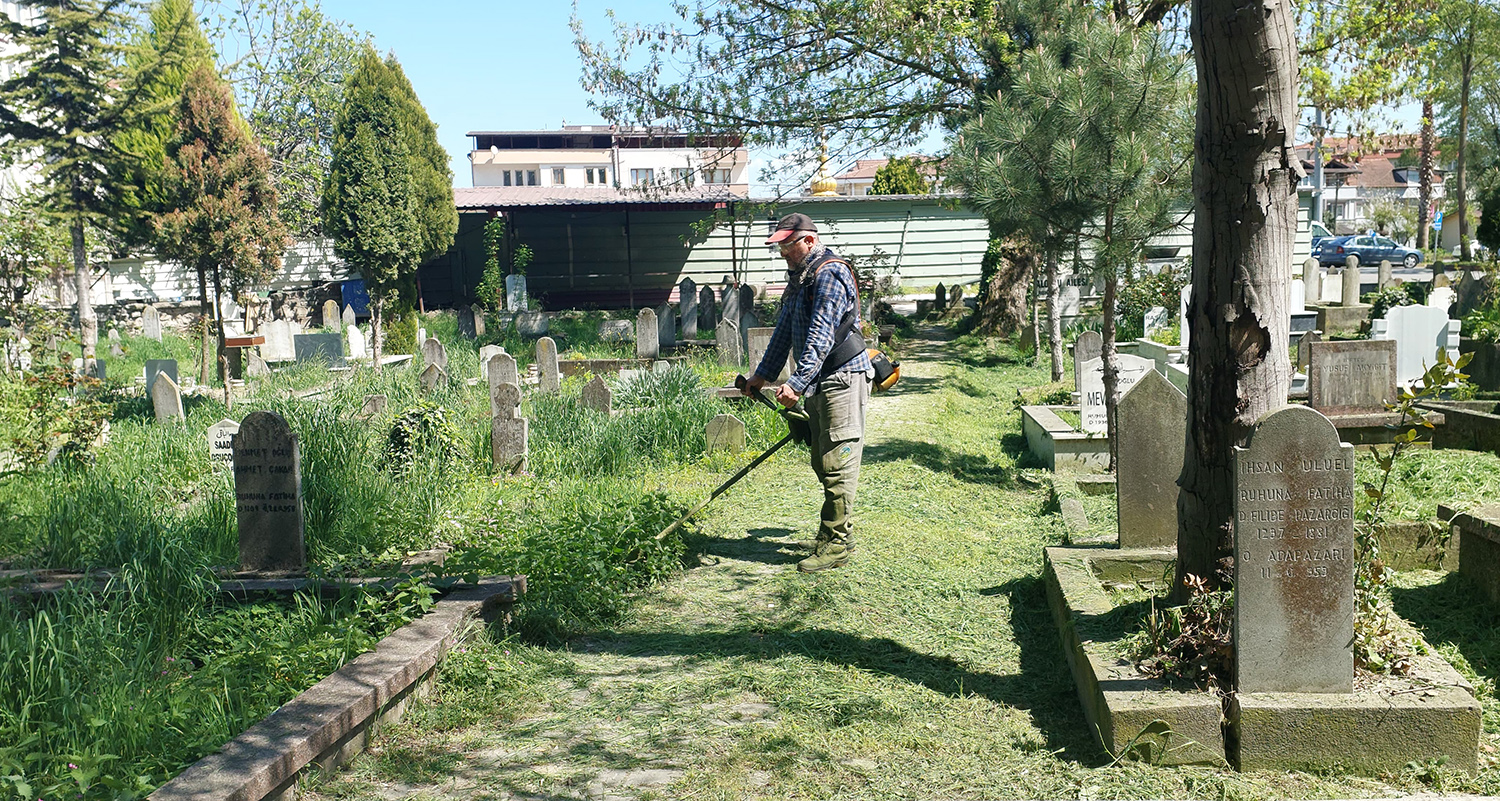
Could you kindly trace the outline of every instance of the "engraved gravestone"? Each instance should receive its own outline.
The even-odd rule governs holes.
[[[1101,356],[1084,363],[1081,377],[1083,382],[1080,388],[1080,410],[1083,432],[1099,434],[1107,432],[1107,412],[1103,376],[1103,360]],[[1155,362],[1151,359],[1125,354],[1117,354],[1118,364],[1117,392],[1123,395],[1148,372],[1154,372]]]
[[[147,304],[143,310],[142,320],[143,328],[143,336],[159,342],[162,338],[161,322],[159,309],[153,304]]]
[[[1117,522],[1120,548],[1170,548],[1176,545],[1178,531],[1177,501],[1179,490],[1177,483],[1184,457],[1187,410],[1187,397],[1158,372],[1153,369],[1147,371],[1133,387],[1122,396],[1117,406]]]
[[[302,570],[305,566],[303,511],[300,489],[300,460],[297,436],[282,417],[272,412],[259,411],[247,415],[233,439],[235,487],[241,569],[254,571]]]
[[[705,286],[700,289],[698,308],[699,315],[697,328],[706,331],[716,328],[718,320],[714,291],[711,286]]]
[[[342,368],[347,366],[344,349],[343,335],[332,333],[316,333],[314,334],[298,334],[293,337],[295,359],[298,363],[319,362],[327,364],[331,368]]]
[[[271,371],[267,363],[258,353],[252,351],[247,355],[246,376],[250,378],[257,378],[270,375]]]
[[[659,348],[675,347],[676,341],[676,315],[670,303],[665,302],[656,308],[655,312],[657,320],[657,338]]]
[[[510,383],[502,383],[493,387],[491,391],[492,425],[492,464],[498,470],[516,472],[525,471],[529,452],[528,445],[529,421],[520,416],[521,391],[518,385]]]
[[[560,373],[557,349],[555,341],[549,337],[542,337],[537,341],[536,354],[537,362],[539,366],[540,388],[542,392],[556,393],[560,391]]]
[[[265,341],[260,347],[261,355],[266,362],[288,362],[293,360],[294,356],[292,324],[288,321],[279,319],[268,322],[265,327],[264,334]]]
[[[501,415],[501,410],[494,403],[495,394],[501,386],[515,386],[519,388],[519,375],[515,359],[507,354],[502,353],[491,358],[486,366],[487,372],[487,382],[492,400],[491,415],[496,416]],[[519,394],[515,402],[514,406],[519,404]]]
[[[1082,374],[1084,364],[1090,361],[1101,357],[1103,344],[1102,336],[1097,331],[1085,331],[1078,336],[1074,346],[1074,363],[1075,391],[1082,391]]]
[[[660,355],[658,319],[655,311],[649,308],[643,308],[638,314],[635,326],[635,332],[636,358],[654,360]]]
[[[1236,447],[1233,467],[1236,485],[1234,494],[1235,686],[1239,692],[1349,693],[1353,691],[1354,545],[1353,502],[1353,445],[1342,443],[1332,423],[1317,411],[1303,406],[1288,406],[1266,414],[1257,422],[1246,448]]]
[[[510,274],[505,277],[506,309],[512,312],[523,312],[527,310],[527,283],[525,274]]]
[[[583,408],[591,409],[606,415],[611,414],[612,392],[601,376],[595,376],[590,382],[583,387],[581,394],[581,404]]]
[[[601,321],[599,331],[600,340],[610,342],[629,342],[634,340],[635,335],[633,323],[628,320],[609,319]]]
[[[746,425],[732,414],[719,414],[707,422],[705,430],[707,452],[712,453],[717,450],[726,450],[734,455],[745,450],[746,439]]]
[[[207,429],[206,436],[209,448],[209,460],[216,465],[226,465],[232,469],[233,465],[233,436],[238,433],[240,426],[238,422],[228,419],[223,419]]]
[[[1326,414],[1351,414],[1383,411],[1386,402],[1396,398],[1396,342],[1392,340],[1358,340],[1360,341],[1312,342],[1308,344],[1309,358],[1308,380],[1309,406]]]
[[[429,337],[422,342],[421,349],[424,367],[434,365],[446,371],[448,364],[448,357],[445,346],[438,339]]]
[[[698,327],[698,310],[699,302],[697,286],[690,278],[684,278],[679,285],[679,301],[681,336],[684,340],[696,339]]]
[[[150,393],[157,423],[184,420],[184,415],[180,389],[175,381],[165,372],[159,372],[151,387]]]
[[[322,304],[321,311],[321,324],[323,328],[340,329],[342,322],[339,307],[336,301],[329,299]]]
[[[1393,281],[1393,268],[1392,263],[1388,260],[1383,260],[1379,262],[1377,273],[1377,289],[1382,290],[1391,285]]]
[[[1150,309],[1146,312],[1143,318],[1143,331],[1148,335],[1154,331],[1166,328],[1170,320],[1169,312],[1163,307],[1156,306]]]
[[[726,366],[740,366],[744,363],[743,343],[738,325],[730,318],[726,317],[715,328],[719,364]]]
[[[960,316],[966,312],[967,308],[963,302],[964,292],[962,284],[956,284],[949,289],[949,295],[946,310],[946,314]]]

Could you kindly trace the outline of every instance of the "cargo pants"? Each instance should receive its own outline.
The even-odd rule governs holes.
[[[866,372],[835,372],[821,381],[818,392],[806,398],[804,406],[809,415],[811,467],[825,490],[817,541],[852,546],[852,517],[862,459],[864,426],[871,386],[870,373]]]

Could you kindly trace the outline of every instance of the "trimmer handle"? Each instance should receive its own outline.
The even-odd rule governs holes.
[[[755,397],[769,408],[791,419],[806,421],[808,417],[807,413],[799,407],[786,408],[774,402],[762,392],[750,392],[749,395]],[[743,393],[747,391],[748,379],[743,375],[737,375],[734,382],[735,387]]]

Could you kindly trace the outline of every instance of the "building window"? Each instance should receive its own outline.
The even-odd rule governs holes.
[[[672,184],[691,188],[694,184],[694,171],[689,168],[673,168],[671,171]]]
[[[632,169],[630,173],[631,177],[631,185],[637,187],[651,186],[654,182],[654,170],[649,168],[644,169]]]
[[[705,184],[729,184],[731,181],[731,170],[726,168],[709,168],[702,170],[703,179]]]
[[[502,172],[503,182],[503,186],[512,186],[512,175],[511,171],[507,170]]]
[[[552,184],[555,186],[562,186],[565,182],[565,172],[563,168],[552,168]]]
[[[585,173],[586,183],[590,185],[602,185],[607,184],[607,168],[600,167],[598,168],[590,167],[585,169]]]
[[[537,170],[526,170],[527,180],[527,186],[538,186]]]

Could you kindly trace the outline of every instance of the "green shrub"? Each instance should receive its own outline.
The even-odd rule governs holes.
[[[1418,305],[1426,301],[1426,290],[1423,285],[1411,282],[1390,285],[1374,293],[1367,293],[1363,298],[1364,302],[1371,304],[1370,320],[1383,318],[1390,309],[1397,306]]]
[[[1180,306],[1180,295],[1190,278],[1189,268],[1184,264],[1166,264],[1159,271],[1153,272],[1143,269],[1130,280],[1121,282],[1116,300],[1117,328],[1116,341],[1130,341],[1143,335],[1144,314],[1154,307],[1162,307],[1174,312],[1172,318],[1176,318],[1175,310]]]

